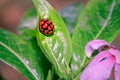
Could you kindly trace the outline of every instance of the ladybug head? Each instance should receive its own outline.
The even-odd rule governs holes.
[[[49,20],[45,18],[44,17],[41,21],[40,19],[39,25],[39,29],[42,34],[43,32],[43,34],[48,36],[49,35],[53,34],[54,28],[54,27],[53,23]]]

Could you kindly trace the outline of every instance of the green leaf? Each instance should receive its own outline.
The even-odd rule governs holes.
[[[34,30],[30,29],[31,28],[35,29],[33,28],[36,26],[34,26],[36,23],[37,19],[37,15],[36,11],[34,7],[33,7],[29,9],[25,12],[25,13],[22,20],[21,21],[21,22],[19,26],[20,27],[19,30],[20,35],[22,38],[23,39],[27,41],[29,41],[29,45],[31,42],[32,46],[34,46],[35,48],[39,48],[37,47],[35,47],[35,45],[33,44],[37,44],[32,42],[35,42],[36,38],[35,40],[35,35],[36,35]],[[71,36],[74,30],[76,22],[77,24],[78,15],[82,9],[83,7],[82,3],[77,3],[69,6],[68,6],[65,8],[59,11],[60,14],[63,18],[68,27],[69,30],[71,34]],[[29,27],[29,28],[25,28],[28,27]],[[28,37],[29,35],[29,39]],[[46,61],[45,63],[47,63]],[[46,70],[45,72],[47,72]],[[71,16],[72,15],[74,16]],[[44,67],[45,69],[45,66]]]
[[[19,34],[21,38],[28,42],[30,46],[34,49],[38,58],[40,58],[40,60],[38,60],[42,65],[44,73],[44,77],[46,78],[49,71],[50,68],[51,70],[51,65],[44,55],[40,48],[38,47],[36,37],[36,33],[35,29],[31,29],[27,27],[20,27],[19,30]]]
[[[51,70],[49,70],[46,80],[59,80],[61,78],[57,77],[59,76],[55,74],[54,68],[53,66]]]
[[[30,80],[44,80],[44,76],[43,67],[40,61],[40,58],[36,57],[38,56],[36,51],[34,51],[34,50],[29,43],[26,42],[14,34],[0,28],[0,60],[11,66],[11,67],[15,69],[26,77]]]
[[[52,75],[53,77],[51,69],[48,73],[48,75],[46,79],[47,80],[52,80]]]
[[[74,29],[77,23],[78,17],[80,13],[83,8],[83,4],[80,2],[78,3],[77,3],[70,5],[59,11],[60,14],[68,28],[70,32],[71,35],[71,37],[74,31]]]
[[[36,35],[37,33],[37,40],[38,44],[44,53],[48,60],[52,63],[57,74],[62,78],[68,78],[68,75],[70,75],[70,71],[69,64],[71,56],[71,44],[70,35],[66,26],[62,19],[58,14],[51,6],[47,1],[43,0],[33,0],[33,2],[37,11],[38,18],[38,22],[36,26],[37,26]],[[39,30],[39,21],[44,18],[46,18],[51,21],[54,25],[54,30],[55,28],[53,35],[49,36],[46,36],[42,34]]]
[[[90,41],[94,39],[101,39],[105,40],[110,43],[111,43],[120,31],[120,8],[119,10],[120,6],[119,7],[120,3],[120,0],[90,0],[86,7],[85,8],[81,13],[79,17],[79,19],[74,33],[72,37],[73,49],[73,56],[71,61],[71,65],[72,69],[75,73],[75,75],[79,73],[80,73],[81,70],[83,66],[85,66],[87,63],[86,56],[84,52],[85,45]]]

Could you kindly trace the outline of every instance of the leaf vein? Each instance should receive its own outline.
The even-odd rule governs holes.
[[[111,5],[110,11],[107,18],[102,27],[96,36],[95,39],[97,39],[105,28],[106,28],[107,24],[111,18],[113,10],[115,6],[115,1],[113,1],[113,3]]]
[[[8,46],[5,44],[1,42],[0,41],[0,45],[2,45],[4,47],[12,53],[17,57],[18,57],[18,58],[27,68],[31,73],[33,75],[34,75],[35,79],[38,80],[40,79],[38,78],[37,75],[36,76],[29,66],[25,64],[23,60],[18,54],[19,53],[17,53]]]

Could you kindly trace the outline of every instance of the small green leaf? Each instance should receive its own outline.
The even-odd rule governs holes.
[[[73,71],[77,74],[80,72],[81,68],[87,64],[86,56],[84,52],[85,45],[90,41],[94,39],[101,39],[105,40],[110,43],[111,43],[120,31],[120,8],[119,10],[120,6],[119,7],[120,3],[120,0],[90,0],[86,7],[85,8],[81,13],[79,17],[79,19],[74,33],[72,37],[73,49],[73,56],[71,62],[71,66]]]
[[[37,33],[36,31],[38,45],[39,45],[42,50],[47,58],[53,65],[56,72],[61,78],[68,78],[68,75],[70,75],[70,71],[69,64],[71,56],[71,44],[70,35],[66,26],[62,19],[58,14],[51,6],[47,1],[43,0],[33,0],[33,2],[37,11],[38,18],[38,22],[36,26],[37,26]],[[54,31],[53,35],[49,36],[47,36],[43,34],[39,31],[39,21],[44,18],[46,18],[51,21],[52,21],[52,22],[54,26]]]
[[[43,67],[40,61],[40,58],[38,58],[36,53],[29,43],[26,42],[14,34],[4,30],[0,28],[0,60],[11,66],[11,67],[15,69],[26,77],[30,80],[44,80],[44,73],[42,67],[43,69]]]
[[[47,80],[52,80],[52,75],[53,77],[51,70],[49,70],[48,75],[46,79]]]

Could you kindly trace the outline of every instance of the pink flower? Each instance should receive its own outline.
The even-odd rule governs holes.
[[[113,47],[103,40],[94,40],[92,41],[91,41],[86,45],[85,50],[86,55],[90,58],[91,57],[93,52],[96,50],[100,51],[99,52],[94,58],[88,65],[84,70],[80,76],[80,80],[109,80],[113,70],[114,72],[115,80],[120,80],[120,51]]]

